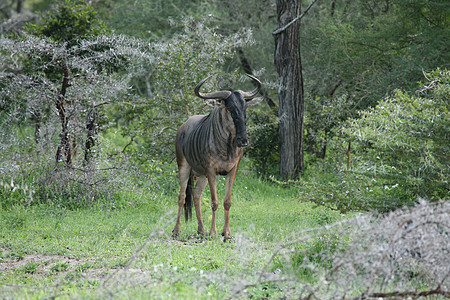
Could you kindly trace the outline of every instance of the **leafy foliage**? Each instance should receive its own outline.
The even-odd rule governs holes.
[[[361,173],[354,170],[348,170],[343,163],[334,162],[334,163],[327,162],[322,165],[318,164],[306,171],[304,177],[293,184],[299,188],[301,196],[319,205],[331,208],[339,211],[345,213],[357,211],[372,211],[385,212],[394,210],[407,204],[412,204],[414,200],[411,195],[400,188],[398,183],[394,183],[390,178],[384,178],[365,173]],[[331,163],[335,168],[329,168]]]
[[[335,98],[322,98],[318,97],[306,100],[305,131],[305,146],[307,152],[313,154],[316,158],[327,159],[327,149],[338,134],[339,127],[342,123],[344,121],[352,115],[352,107],[353,105],[348,95],[342,95]]]
[[[42,19],[42,24],[33,24],[29,23],[27,26],[27,30],[34,35],[39,36],[46,36],[57,42],[67,42],[69,48],[75,45],[81,40],[87,39],[92,37],[106,34],[108,31],[104,23],[97,18],[96,13],[92,7],[88,5],[85,0],[64,0],[64,2],[58,5],[56,11],[48,11]]]
[[[358,118],[339,119],[339,105],[346,105],[345,101],[339,103],[339,97],[336,105],[337,111],[333,110],[334,103],[327,103],[328,107],[323,107],[320,114],[308,114],[308,137],[321,141],[322,148],[308,149],[314,154],[307,156],[309,164],[303,178],[292,184],[299,188],[301,195],[320,205],[324,205],[342,212],[374,210],[381,212],[391,211],[406,205],[411,205],[417,201],[417,197],[425,197],[429,199],[448,199],[448,178],[449,174],[448,157],[449,147],[447,142],[449,129],[448,120],[448,100],[449,96],[448,71],[439,69],[426,74],[427,82],[422,85],[415,95],[398,90],[394,96],[383,99],[376,107],[361,111]],[[316,125],[319,121],[332,127]],[[328,133],[324,128],[335,128]],[[328,155],[320,157],[326,149]]]
[[[352,119],[342,130],[361,145],[360,153],[368,158],[368,162],[361,165],[361,169],[365,168],[367,173],[371,173],[375,177],[388,178],[392,185],[398,186],[404,193],[413,199],[418,196],[439,199],[448,197],[448,179],[449,173],[448,154],[450,150],[448,141],[450,129],[448,119],[449,115],[450,75],[448,70],[437,70],[426,75],[429,82],[423,85],[416,95],[410,95],[400,91],[396,92],[395,96],[384,99],[374,108],[362,111],[359,119]]]
[[[356,117],[356,111],[375,106],[379,100],[391,95],[396,88],[409,92],[417,89],[422,78],[422,70],[431,71],[438,67],[445,68],[450,60],[448,45],[445,41],[449,33],[449,2],[444,0],[436,1],[409,0],[401,1],[377,1],[358,0],[346,1],[317,2],[309,14],[302,22],[302,33],[301,42],[306,95],[309,101],[305,101],[306,105],[307,136],[305,142],[305,149],[319,157],[326,155],[326,145],[338,132],[338,126],[333,122],[329,123],[327,118],[318,122],[316,117],[321,115],[324,107],[334,106],[336,99],[345,100],[345,106],[336,112],[336,119]],[[310,123],[307,118],[312,118]]]
[[[444,0],[436,1],[409,0],[392,2],[388,1],[373,1],[359,0],[357,1],[333,1],[333,5],[323,3],[315,8],[315,18],[310,18],[304,25],[303,49],[305,77],[312,96],[328,97],[335,92],[338,96],[346,93],[357,109],[363,109],[369,106],[374,106],[377,102],[395,89],[410,91],[415,89],[422,76],[422,69],[429,71],[438,67],[446,67],[449,61],[448,46],[444,42],[449,33],[449,2]],[[339,84],[337,91],[332,90]]]
[[[247,148],[245,153],[250,159],[253,167],[257,174],[263,178],[267,178],[278,173],[280,154],[279,120],[272,114],[274,113],[266,114],[261,112],[257,112],[252,114],[249,121],[253,124],[248,126],[248,132],[251,142],[251,147]]]
[[[110,28],[114,28],[116,32],[127,35],[150,40],[152,42],[158,41],[162,38],[166,39],[178,34],[183,27],[173,26],[170,20],[178,20],[192,16],[198,19],[210,15],[212,11],[212,6],[211,1],[206,2],[199,0],[184,1],[182,0],[145,0],[132,2],[121,0],[107,0],[92,4],[99,13],[99,14]]]
[[[47,132],[51,135],[56,130],[54,122],[58,119],[53,118],[51,112],[55,106],[62,123],[64,117],[62,134],[69,134],[76,139],[80,139],[87,124],[94,115],[99,114],[102,105],[116,101],[118,96],[126,90],[128,80],[127,76],[112,76],[117,69],[125,64],[124,57],[142,53],[134,40],[118,36],[107,37],[103,36],[88,40],[80,38],[99,32],[94,29],[96,23],[92,19],[91,11],[67,1],[64,5],[59,6],[60,12],[53,14],[49,14],[44,25],[36,25],[32,27],[33,31],[40,36],[25,35],[20,38],[3,38],[1,48],[9,55],[4,57],[5,61],[3,75],[5,88],[1,92],[8,101],[2,103],[10,113],[9,123],[6,118],[4,125],[17,121],[24,117],[32,122],[35,128],[36,141],[43,138],[42,134]],[[73,28],[71,23],[65,23],[61,21],[71,12],[72,21],[80,27]],[[66,31],[72,34],[58,34],[58,25],[64,33]],[[94,127],[98,127],[100,121],[96,118]],[[78,140],[78,144],[84,144],[82,140]]]
[[[124,125],[124,134],[131,136],[136,145],[134,149],[144,154],[143,160],[163,158],[164,161],[173,156],[173,142],[176,130],[190,115],[207,113],[208,109],[203,101],[194,96],[193,91],[196,84],[211,74],[216,80],[212,79],[205,83],[205,89],[225,89],[217,85],[227,85],[239,76],[233,72],[225,76],[222,65],[235,54],[237,48],[252,44],[251,31],[244,29],[228,36],[218,34],[216,30],[207,26],[207,20],[197,21],[191,18],[187,18],[182,21],[183,32],[166,41],[151,44],[152,55],[158,59],[137,62],[133,69],[135,87],[141,95],[135,106],[125,104],[115,117],[119,123]],[[173,26],[181,26],[177,22]]]

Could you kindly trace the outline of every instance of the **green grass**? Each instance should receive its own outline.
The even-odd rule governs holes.
[[[278,243],[295,232],[332,223],[343,218],[339,213],[300,199],[298,189],[260,181],[252,175],[249,170],[241,169],[233,189],[230,223],[234,240],[225,243],[220,235],[212,237],[201,237],[196,234],[197,225],[195,219],[188,223],[183,222],[179,239],[171,239],[177,200],[177,191],[168,190],[164,193],[150,192],[140,200],[140,206],[113,210],[98,208],[70,210],[45,205],[15,206],[0,210],[0,294],[13,298],[42,298],[57,295],[67,298],[93,298],[113,296],[119,298],[172,298],[199,299],[231,297],[246,282],[253,282],[262,270],[271,271],[275,268],[283,268],[280,260],[272,261],[271,256],[277,248]],[[284,291],[276,284],[248,286],[246,297],[261,298],[282,296]],[[203,218],[207,229],[210,225],[209,192],[206,188],[202,201]],[[220,233],[223,225],[223,207],[219,205],[217,229]],[[221,177],[218,181],[219,196],[223,197],[225,182]],[[167,185],[174,186],[175,178],[171,177]],[[289,272],[288,266],[281,272]],[[6,266],[15,266],[14,270]]]

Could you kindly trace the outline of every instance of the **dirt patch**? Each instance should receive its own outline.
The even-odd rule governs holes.
[[[26,273],[44,276],[60,273],[64,274],[71,271],[78,271],[82,272],[92,268],[93,261],[82,259],[77,259],[62,255],[32,254],[26,254],[24,255],[12,252],[4,248],[0,248],[0,275],[4,276],[10,273],[20,271]]]

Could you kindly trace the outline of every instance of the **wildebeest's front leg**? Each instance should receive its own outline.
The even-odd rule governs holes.
[[[210,235],[215,235],[217,231],[216,230],[216,213],[218,206],[217,190],[216,183],[216,176],[215,174],[211,174],[207,176],[209,185],[210,186],[211,200],[212,216],[212,220],[210,232]]]
[[[205,176],[202,176],[198,177],[196,185],[193,193],[194,199],[194,204],[196,212],[196,215],[198,223],[198,233],[204,235],[205,233],[204,225],[203,223],[201,211],[201,197],[204,190],[208,181],[206,177]]]
[[[229,213],[231,205],[231,193],[234,182],[237,172],[238,168],[238,164],[227,174],[226,181],[225,195],[224,202],[224,226],[222,234],[224,236],[225,240],[231,238],[231,233],[229,223]]]
[[[180,190],[178,204],[178,212],[177,219],[173,232],[173,237],[178,237],[180,232],[181,221],[181,217],[185,201],[186,195],[186,190],[191,170],[191,168],[186,162],[180,166],[179,167],[179,174]]]

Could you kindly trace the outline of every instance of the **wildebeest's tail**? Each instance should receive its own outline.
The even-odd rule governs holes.
[[[192,191],[194,182],[193,173],[191,172],[189,176],[188,184],[187,185],[186,190],[186,194],[184,208],[185,216],[185,220],[188,221],[191,219],[192,219]]]

